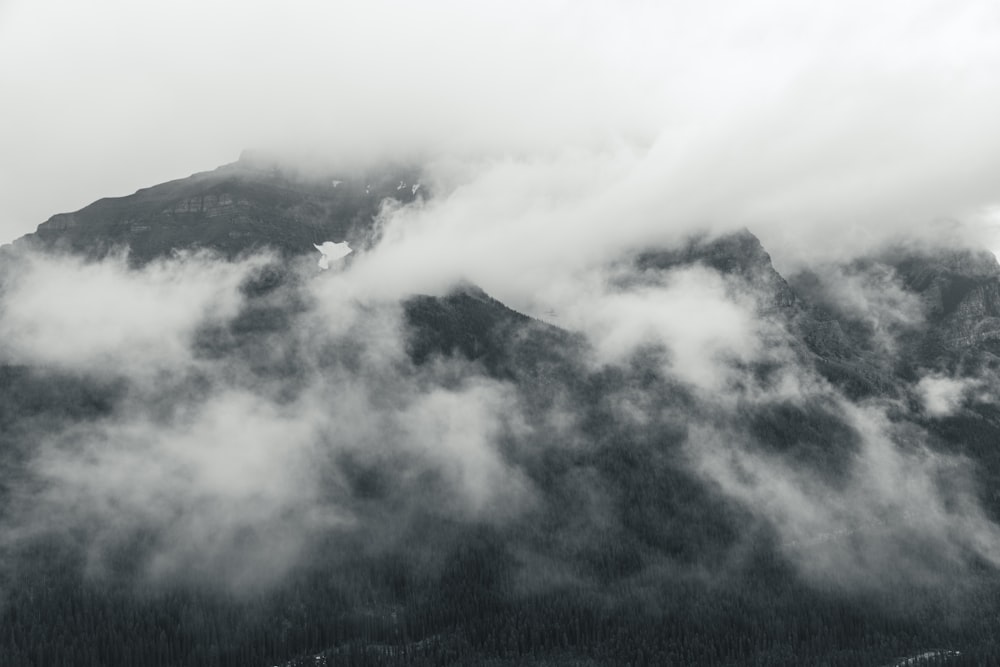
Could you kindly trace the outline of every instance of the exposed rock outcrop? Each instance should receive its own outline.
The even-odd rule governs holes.
[[[126,197],[102,199],[78,211],[54,215],[34,232],[16,241],[14,245],[30,245],[99,257],[117,248],[128,247],[132,261],[140,264],[182,248],[208,248],[230,257],[255,248],[269,247],[285,255],[311,252],[313,243],[329,240],[346,241],[363,248],[382,202],[388,197],[405,204],[417,198],[416,190],[398,187],[399,183],[418,183],[416,169],[394,166],[354,173],[329,172],[321,167],[305,172],[284,168],[258,154],[244,153],[239,161],[208,172],[146,188]]]

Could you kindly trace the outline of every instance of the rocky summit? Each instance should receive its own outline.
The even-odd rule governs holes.
[[[150,187],[125,197],[101,199],[76,212],[56,214],[38,226],[37,230],[14,243],[99,257],[115,249],[128,248],[133,262],[140,264],[182,248],[205,248],[229,257],[265,247],[287,254],[300,254],[316,243],[346,241],[360,248],[370,243],[372,220],[386,199],[405,204],[425,195],[417,169],[396,166],[346,174],[335,169],[319,167],[303,170],[281,166],[271,158],[247,151],[235,162],[209,171]]]

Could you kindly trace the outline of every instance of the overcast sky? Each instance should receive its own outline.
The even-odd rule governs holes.
[[[30,231],[52,214],[233,161],[245,147],[332,155],[541,161],[594,167],[588,184],[605,172],[627,171],[644,184],[671,192],[672,219],[747,224],[769,242],[782,235],[812,246],[847,229],[908,230],[960,221],[994,248],[1000,246],[994,227],[1000,190],[1000,5],[990,1],[708,1],[524,2],[250,1],[0,0],[0,243]]]

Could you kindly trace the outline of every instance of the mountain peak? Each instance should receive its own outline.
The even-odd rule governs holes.
[[[365,171],[339,172],[288,167],[262,152],[244,151],[237,162],[140,190],[125,197],[101,199],[75,212],[55,214],[31,233],[14,242],[18,245],[28,245],[98,257],[127,246],[133,262],[141,264],[183,248],[206,248],[230,257],[253,249],[267,247],[289,256],[313,251],[314,243],[349,241],[353,247],[364,247],[383,199],[391,198],[406,204],[418,198],[419,172],[412,168],[390,165]]]
[[[642,270],[668,270],[686,265],[701,264],[713,269],[724,275],[733,276],[746,284],[762,297],[761,303],[767,310],[773,307],[781,309],[794,306],[797,298],[784,279],[774,268],[770,257],[757,237],[744,227],[734,232],[712,237],[706,234],[694,236],[679,248],[643,252],[636,259],[636,266]]]

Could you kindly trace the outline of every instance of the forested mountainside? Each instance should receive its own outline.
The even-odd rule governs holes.
[[[997,664],[1000,594],[1000,413],[996,391],[1000,332],[1000,268],[990,253],[900,244],[851,261],[780,275],[751,231],[691,239],[680,247],[649,248],[619,259],[606,293],[591,306],[612,313],[594,331],[555,326],[513,310],[472,284],[458,283],[439,293],[392,295],[367,289],[355,268],[378,249],[380,207],[420,204],[419,173],[395,168],[361,175],[296,175],[247,160],[54,217],[0,254],[0,578],[0,661],[5,665],[800,665]],[[357,251],[328,272],[318,271],[313,243],[348,240]],[[615,306],[632,304],[667,336],[633,335]]]

